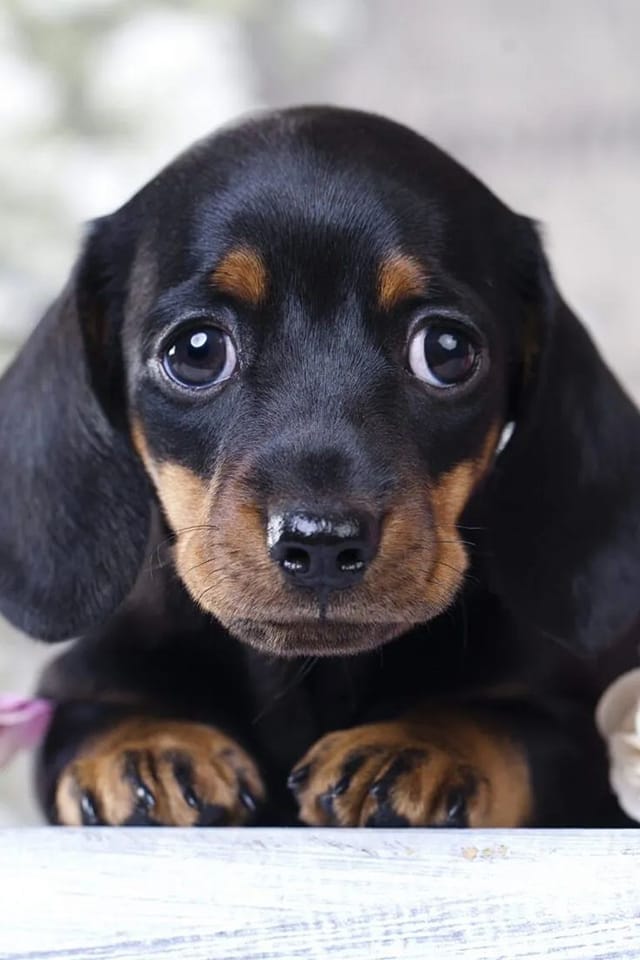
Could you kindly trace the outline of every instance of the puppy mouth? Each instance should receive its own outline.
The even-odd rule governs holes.
[[[342,621],[315,621],[303,620],[291,622],[261,621],[237,618],[224,624],[236,638],[262,652],[275,656],[289,658],[301,656],[337,656],[354,655],[375,649],[406,632],[413,625],[408,623],[357,623]]]

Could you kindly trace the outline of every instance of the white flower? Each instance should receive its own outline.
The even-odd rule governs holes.
[[[627,815],[640,822],[640,667],[622,675],[604,691],[596,709],[596,724],[608,747],[610,767],[610,783],[621,807]]]

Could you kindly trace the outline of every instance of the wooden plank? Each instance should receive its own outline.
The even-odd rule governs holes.
[[[286,960],[328,957],[349,960],[399,958],[422,960],[531,960],[538,957],[559,960],[619,960],[640,957],[640,835],[634,831],[269,830],[89,829],[83,830],[38,828],[0,831],[0,957],[4,960],[218,960]]]

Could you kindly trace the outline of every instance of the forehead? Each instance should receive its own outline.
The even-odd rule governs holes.
[[[505,209],[483,186],[432,144],[404,128],[378,118],[333,111],[293,112],[221,133],[194,148],[168,168],[137,199],[144,216],[135,218],[148,238],[143,245],[157,266],[158,287],[165,290],[218,269],[231,251],[254,251],[274,287],[285,290],[297,282],[317,293],[369,280],[399,255],[426,268],[430,274],[448,274],[466,283],[491,282],[496,271],[496,243]]]
[[[257,250],[271,278],[284,287],[303,277],[313,286],[322,288],[344,277],[354,280],[373,269],[393,252],[400,250],[436,260],[440,243],[439,219],[428,198],[412,194],[368,168],[354,169],[354,160],[339,153],[333,156],[312,149],[303,141],[276,145],[271,151],[260,150],[228,170],[225,182],[212,191],[204,180],[201,188],[196,179],[193,196],[189,200],[189,217],[183,220],[181,248],[187,255],[177,270],[194,271],[213,268],[234,249]],[[172,252],[166,251],[169,273],[172,268]]]

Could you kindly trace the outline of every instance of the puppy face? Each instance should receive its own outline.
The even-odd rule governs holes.
[[[131,436],[175,537],[175,567],[194,600],[241,639],[276,655],[352,653],[379,645],[448,608],[461,588],[469,559],[459,531],[460,518],[491,466],[508,411],[512,359],[521,355],[524,320],[517,276],[518,219],[459,167],[417,135],[381,119],[328,110],[300,110],[249,123],[196,146],[118,213],[119,232],[133,237],[122,340]]]
[[[66,639],[102,625],[128,596],[148,555],[152,500],[157,496],[175,538],[175,567],[197,604],[220,619],[236,636],[272,654],[349,654],[379,645],[446,610],[460,591],[470,559],[477,589],[490,589],[519,630],[581,650],[600,651],[638,625],[640,567],[640,417],[555,287],[535,230],[432,144],[394,123],[352,111],[309,107],[271,114],[196,144],[115,214],[95,222],[67,283],[0,382],[0,611],[20,628],[44,640]],[[497,462],[495,454],[503,426],[516,421],[515,433]],[[469,543],[480,535],[480,547],[468,556]]]

